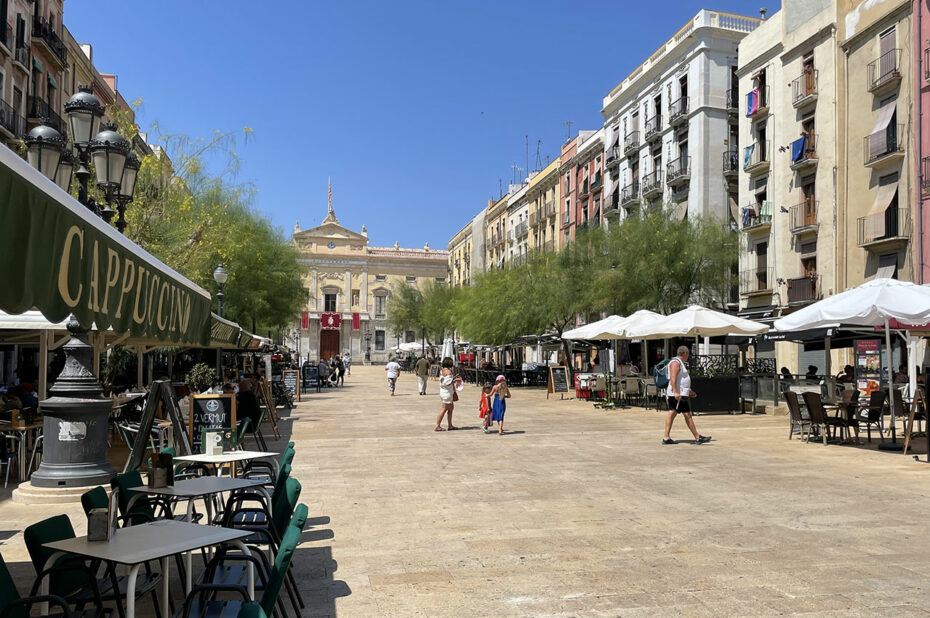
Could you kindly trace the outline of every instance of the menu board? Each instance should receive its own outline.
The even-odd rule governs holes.
[[[283,370],[283,384],[286,391],[292,394],[296,401],[300,401],[299,374],[298,370]]]
[[[428,376],[431,378],[438,378],[440,373],[440,365],[431,365],[429,368],[429,372]]]
[[[882,374],[882,366],[881,343],[880,339],[860,339],[854,341],[856,387],[860,392],[860,398],[867,399],[873,391],[881,390]]]
[[[234,394],[204,394],[190,396],[190,409],[188,427],[188,434],[191,444],[191,451],[194,455],[203,453],[202,437],[204,429],[210,429],[235,428],[237,424],[236,417],[236,400]]]
[[[566,367],[563,366],[549,367],[549,375],[547,397],[551,393],[568,393],[569,391]]]
[[[302,369],[302,388],[308,390],[314,387],[319,393],[321,386],[319,370],[317,365],[313,363],[306,363]]]

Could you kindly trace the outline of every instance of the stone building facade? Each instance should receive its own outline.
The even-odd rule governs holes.
[[[371,247],[364,225],[360,233],[342,227],[331,208],[320,226],[302,231],[296,224],[293,239],[301,251],[299,260],[305,269],[305,283],[310,295],[309,305],[302,314],[300,323],[299,354],[312,360],[339,354],[351,353],[356,363],[367,357],[371,362],[382,363],[388,360],[392,348],[402,342],[418,340],[420,334],[413,332],[395,332],[387,325],[389,296],[403,285],[414,285],[421,289],[431,284],[445,285],[448,278],[448,251],[429,249],[428,243],[421,249],[402,248],[397,244],[393,247]]]

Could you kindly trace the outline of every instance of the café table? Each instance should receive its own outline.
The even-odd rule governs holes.
[[[174,456],[173,460],[199,463],[216,466],[216,476],[221,476],[224,465],[256,459],[270,457],[279,457],[280,453],[260,451],[237,450],[215,455],[201,454]]]
[[[18,426],[5,422],[0,422],[0,432],[5,433],[19,433],[19,437],[17,449],[17,454],[19,470],[19,478],[21,482],[26,481],[26,473],[28,444],[27,437],[36,431],[42,429],[43,422],[34,423]]]
[[[188,522],[193,514],[194,501],[200,498],[204,499],[207,511],[207,521],[213,521],[212,505],[209,497],[218,494],[244,489],[257,489],[263,494],[270,505],[270,498],[264,486],[266,481],[262,479],[249,479],[205,476],[177,481],[171,486],[153,488],[143,485],[130,488],[130,491],[151,495],[156,495],[179,499],[186,499],[188,503],[187,510]]]
[[[45,547],[56,550],[46,563],[45,568],[51,567],[62,555],[69,553],[110,563],[122,564],[129,567],[126,594],[126,618],[135,618],[135,590],[137,577],[141,566],[148,561],[161,560],[162,574],[161,615],[166,617],[171,615],[169,605],[169,557],[185,552],[187,564],[187,580],[185,584],[185,595],[192,589],[191,562],[191,551],[226,543],[232,543],[246,555],[252,554],[242,540],[252,533],[247,530],[241,530],[169,520],[161,520],[117,529],[109,541],[88,541],[86,536],[45,543]],[[254,598],[254,571],[250,561],[248,569],[248,594],[250,599]],[[42,579],[40,595],[49,595],[49,577]],[[41,609],[43,615],[48,615],[48,604],[43,602]]]

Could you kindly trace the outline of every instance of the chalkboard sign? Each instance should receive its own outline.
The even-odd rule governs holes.
[[[188,427],[188,433],[191,444],[191,451],[195,454],[201,454],[203,430],[210,428],[235,428],[237,424],[236,417],[236,400],[234,394],[204,394],[190,396],[190,409]]]
[[[549,394],[560,393],[569,393],[567,370],[563,365],[558,367],[549,367],[549,375],[547,395],[547,400],[549,395]]]
[[[318,366],[312,363],[308,363],[302,367],[302,389],[307,390],[314,388],[320,393],[321,386]]]
[[[435,365],[435,364],[430,366],[429,371],[429,378],[435,379],[439,377],[440,369],[440,365]]]
[[[285,390],[293,395],[296,401],[300,401],[299,374],[298,370],[283,370],[283,383]]]

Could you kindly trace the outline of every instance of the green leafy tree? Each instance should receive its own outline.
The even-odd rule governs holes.
[[[404,284],[391,295],[388,301],[388,325],[396,332],[411,330],[415,332],[429,344],[439,343],[453,329],[452,310],[452,302],[455,292],[443,284],[430,281],[422,290],[409,284]]]

